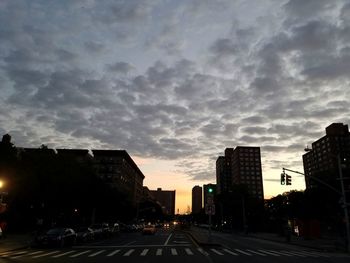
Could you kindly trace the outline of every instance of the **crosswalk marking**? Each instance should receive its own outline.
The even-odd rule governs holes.
[[[121,251],[118,249],[112,252],[107,255],[108,257],[112,257],[113,256],[119,252]]]
[[[227,249],[223,249],[224,251],[232,255],[237,256],[238,256],[238,254],[234,252],[232,252],[232,251]]]
[[[221,255],[225,255],[224,254],[215,249],[211,249],[211,251],[212,251],[218,255],[223,256]]]
[[[198,251],[202,254],[206,256],[208,256],[210,255],[201,248],[198,248]]]
[[[0,257],[6,257],[10,259],[14,259],[28,257],[35,259],[38,258],[60,258],[65,256],[73,258],[81,256],[90,257],[111,257],[119,253],[120,256],[130,256],[132,255],[144,257],[153,255],[158,256],[163,256],[166,254],[173,256],[183,255],[190,256],[197,254],[201,254],[205,256],[240,256],[279,257],[283,256],[288,257],[298,257],[309,258],[330,257],[330,255],[321,252],[310,250],[274,250],[262,248],[250,249],[246,248],[242,249],[236,248],[206,248],[204,249],[200,247],[196,248],[190,247],[178,248],[180,247],[171,247],[164,249],[164,247],[154,248],[147,247],[139,250],[136,248],[126,248],[124,249],[120,248],[108,251],[106,247],[103,249],[77,250],[77,247],[73,250],[36,250],[38,251],[24,250],[10,251],[0,254]]]
[[[73,250],[71,251],[65,252],[60,254],[54,255],[53,258],[57,258],[70,254],[75,252],[75,250]]]
[[[88,256],[90,257],[94,257],[106,251],[104,250],[100,250],[102,251],[98,251]]]
[[[248,249],[246,250],[254,254],[256,254],[261,256],[265,256],[267,255],[259,252],[258,252]]]
[[[188,248],[185,248],[185,250],[188,256],[189,255],[194,255],[192,251]]]
[[[70,256],[70,257],[74,258],[79,256],[90,252],[92,250],[86,250],[88,251],[84,251]]]
[[[140,255],[141,256],[146,256],[149,250],[150,249],[144,249]]]
[[[294,251],[285,251],[283,250],[282,252],[296,256],[303,257],[307,257],[304,255],[302,255]]]
[[[122,256],[130,256],[135,250],[136,249],[131,249]]]
[[[54,251],[52,252],[46,253],[37,255],[32,257],[33,258],[38,258],[42,257],[47,256],[58,253],[59,252],[61,251]]]
[[[270,255],[279,257],[280,255],[275,253],[264,250],[259,250],[260,252]]]
[[[239,249],[235,249],[236,251],[246,255],[248,256],[252,256],[252,254],[246,252]]]

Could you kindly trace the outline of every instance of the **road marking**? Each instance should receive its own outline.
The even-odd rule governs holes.
[[[34,256],[31,258],[38,258],[42,257],[47,256],[58,253],[59,252],[61,251],[54,251],[52,252],[46,253]]]
[[[295,255],[293,255],[279,251],[269,250],[270,251],[273,253],[279,254],[285,256],[290,256],[288,257],[293,256]]]
[[[29,256],[39,254],[45,251],[35,251],[37,252],[33,252],[26,255]]]
[[[131,249],[122,256],[130,256],[135,250],[136,249]]]
[[[220,256],[224,255],[224,254],[215,249],[211,249],[211,251],[212,251],[218,255],[222,255]]]
[[[162,249],[157,249],[156,254],[156,256],[161,256],[162,254]]]
[[[246,250],[248,251],[255,254],[262,256],[266,256],[267,255],[259,252],[258,252],[248,249]]]
[[[101,250],[101,251],[96,252],[88,256],[90,257],[94,257],[104,252],[105,252],[105,250]]]
[[[173,234],[171,233],[168,237],[164,244],[165,246],[168,245],[168,241],[169,242],[171,237],[172,237]]]
[[[259,250],[259,251],[269,255],[276,256],[281,256],[278,254],[274,253],[264,250]]]
[[[140,255],[141,256],[146,256],[149,250],[150,249],[144,249]]]
[[[131,242],[130,242],[124,245],[124,246],[128,246],[136,242],[137,241],[133,241]]]
[[[90,252],[92,250],[86,250],[88,251],[84,251],[70,256],[70,257],[74,258],[79,256]]]
[[[199,252],[206,256],[209,256],[209,254],[201,248],[199,246],[198,250]]]
[[[186,253],[189,255],[194,255],[192,251],[188,248],[185,248]]]
[[[177,250],[175,248],[171,248],[171,254],[174,256],[178,255]]]
[[[68,254],[74,253],[76,251],[74,250],[70,251],[64,253],[58,254],[52,257],[54,258],[58,258],[64,256]]]
[[[252,256],[252,254],[246,252],[239,249],[235,249],[236,251],[249,256]]]
[[[308,255],[312,255],[320,257],[328,257],[330,256],[321,253],[310,251],[301,251],[302,253]]]
[[[302,257],[307,257],[304,255],[302,255],[296,252],[292,251],[282,251],[282,252],[297,256]]]
[[[232,255],[237,256],[238,256],[238,254],[233,252],[232,251],[227,249],[223,249],[224,251]]]
[[[116,250],[107,255],[109,257],[113,256],[119,252],[120,252],[120,250]]]
[[[9,251],[11,252],[6,252],[2,254],[1,253],[1,257],[15,256],[18,255],[29,252],[27,251],[19,251],[21,252],[15,251]]]

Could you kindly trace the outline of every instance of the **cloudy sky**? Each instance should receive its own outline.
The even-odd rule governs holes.
[[[302,156],[304,147],[324,135],[324,128],[333,122],[350,123],[350,5],[349,1],[309,0],[158,0],[143,1],[125,0],[58,0],[2,0],[0,6],[0,134],[10,133],[16,146],[37,147],[43,144],[59,148],[126,149],[137,163],[146,176],[144,184],[150,188],[177,189],[177,208],[183,211],[191,204],[190,191],[194,185],[215,181],[215,161],[227,147],[246,146],[261,146],[265,198],[293,189],[304,189],[304,179],[295,175],[292,187],[281,187],[278,182],[282,167],[303,171]]]

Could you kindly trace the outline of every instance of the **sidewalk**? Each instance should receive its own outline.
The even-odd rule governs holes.
[[[273,242],[289,244],[330,252],[345,252],[345,244],[339,240],[333,239],[317,239],[307,240],[301,237],[292,236],[290,242],[287,242],[286,238],[273,233],[250,233],[246,235],[242,233],[236,233],[232,235],[237,235],[241,237],[253,238],[271,241]],[[183,231],[190,234],[195,241],[201,246],[210,245],[214,246],[217,245],[221,245],[215,240],[215,236],[213,235],[210,241],[208,238],[208,231],[209,230],[195,227],[192,227],[189,229]],[[213,231],[213,234],[215,233],[215,235],[219,234],[222,232]]]
[[[7,236],[5,237],[0,238],[0,253],[2,253],[8,251],[20,249],[25,248],[29,246],[31,242],[31,236],[28,234],[7,234]]]

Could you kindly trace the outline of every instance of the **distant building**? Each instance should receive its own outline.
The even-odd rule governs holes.
[[[204,205],[207,204],[208,198],[208,197],[210,194],[213,198],[217,193],[217,185],[215,184],[207,184],[203,185],[203,201]],[[214,191],[211,193],[209,193],[209,189],[211,189]]]
[[[192,189],[192,214],[195,214],[200,213],[202,208],[203,208],[202,195],[202,187],[198,186],[194,186]]]
[[[216,166],[216,171],[218,187],[218,193],[223,193],[231,191],[233,185],[245,185],[247,188],[250,196],[255,197],[261,200],[264,200],[263,185],[262,171],[261,162],[261,158],[260,147],[239,146],[235,148],[225,148],[225,156],[221,156],[217,159]]]
[[[143,181],[145,177],[141,171],[132,159],[128,153],[124,150],[92,150],[94,158],[94,168],[97,175],[98,176],[113,187],[119,190],[124,193],[129,197],[131,202],[134,204],[138,203],[141,199],[143,194]]]
[[[303,161],[306,186],[307,189],[321,186],[318,182],[308,176],[313,176],[321,180],[338,188],[340,182],[336,179],[339,178],[339,169],[337,157],[339,155],[341,159],[343,177],[350,177],[350,135],[348,125],[344,125],[343,123],[334,123],[326,127],[326,135],[312,143],[312,148],[307,150],[308,152],[303,155]],[[344,180],[345,188],[350,191],[350,180]]]
[[[150,190],[151,193],[156,201],[158,201],[162,208],[164,214],[169,215],[174,215],[175,213],[175,190],[162,190],[161,188],[157,188],[157,190]]]

